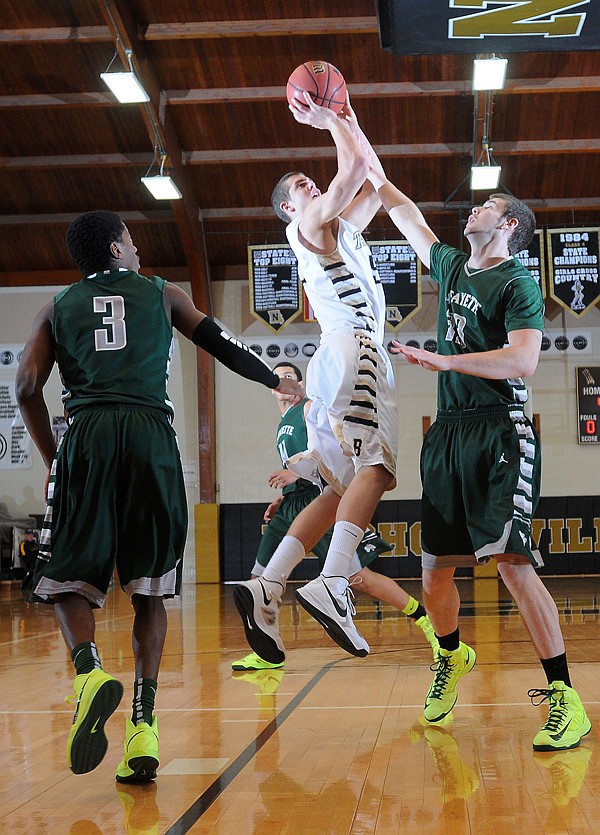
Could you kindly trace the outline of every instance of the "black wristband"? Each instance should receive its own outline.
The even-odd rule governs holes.
[[[277,388],[280,382],[280,378],[269,367],[265,362],[246,345],[227,333],[210,317],[205,317],[197,326],[192,336],[192,342],[208,352],[228,368],[243,377],[262,384],[271,389]]]

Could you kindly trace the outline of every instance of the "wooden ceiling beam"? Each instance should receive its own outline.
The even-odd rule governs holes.
[[[155,41],[190,39],[212,39],[230,37],[298,35],[364,34],[380,32],[376,15],[364,17],[341,17],[308,19],[228,20],[220,21],[177,23],[154,23],[140,29],[142,40]],[[80,26],[78,27],[48,27],[0,29],[0,43],[21,43],[68,42],[72,41],[87,42],[101,42],[113,40],[110,26]]]
[[[36,94],[0,96],[0,109],[19,109],[43,107],[47,108],[72,107],[78,107],[121,106],[112,95],[101,93],[84,93],[77,93]]]
[[[563,198],[527,200],[527,204],[535,211],[600,211],[600,195],[595,197],[581,198]],[[206,221],[233,221],[257,219],[270,219],[274,218],[272,207],[235,207],[204,209],[203,216]],[[452,203],[417,201],[418,206],[424,214],[431,213],[451,213],[459,210],[470,209],[472,202],[452,202]],[[384,210],[380,210],[379,214],[385,214]]]
[[[181,152],[181,160],[184,166],[219,164],[252,164],[280,160],[308,160],[333,159],[336,154],[334,146],[320,147],[292,148],[256,148]],[[92,154],[55,155],[23,157],[0,157],[0,170],[52,169],[57,168],[122,168],[132,166],[147,166],[151,159],[150,153],[108,154]],[[493,143],[493,151],[497,156],[568,154],[592,154],[600,152],[600,139],[568,139],[500,142]],[[436,143],[385,145],[374,146],[378,156],[387,159],[399,157],[423,158],[428,157],[458,157],[471,155],[472,143]]]
[[[160,92],[161,110],[166,104],[175,106],[250,101],[282,101],[286,98],[283,84],[278,86],[225,88],[197,88],[186,90],[165,90]],[[426,81],[420,82],[390,82],[349,84],[348,88],[352,98],[399,98],[419,96],[452,96],[472,94],[470,81]],[[120,106],[112,95],[98,92],[15,95],[0,96],[0,109],[49,107],[56,108],[65,107]],[[496,95],[513,94],[553,94],[575,92],[596,92],[600,90],[600,76],[581,76],[566,78],[515,79],[508,81],[504,90],[496,91]]]
[[[51,213],[8,215],[0,215],[0,226],[41,225],[69,224],[82,213],[75,213]],[[126,225],[132,223],[175,223],[173,212],[169,209],[158,209],[150,211],[120,211],[119,215]]]
[[[365,34],[380,33],[377,16],[365,16],[363,17],[332,17],[297,19],[237,20],[173,23],[152,23],[142,29],[141,36],[147,41],[162,41],[188,39],[212,39],[250,37],[265,37],[293,35],[316,35]]]
[[[458,81],[386,82],[349,84],[348,89],[352,98],[399,98],[419,96],[455,96],[473,93],[470,80]],[[173,106],[196,104],[241,101],[254,101],[285,100],[285,85],[267,87],[212,88],[181,90],[165,90],[162,94],[165,103]],[[507,81],[505,88],[494,92],[498,95],[509,94],[553,94],[573,92],[594,92],[600,90],[600,75],[562,78],[514,79]]]
[[[242,220],[263,219],[275,220],[271,206],[255,206],[253,207],[234,207],[203,209],[201,214],[206,222],[214,221],[235,222]],[[534,211],[600,211],[600,195],[596,197],[576,198],[559,198],[526,200]],[[16,226],[68,224],[81,213],[46,213],[48,214],[0,215],[0,227]],[[146,212],[136,211],[125,211],[119,213],[126,224],[141,223],[175,223],[173,212],[169,209]],[[429,202],[423,201],[416,203],[423,213],[449,213],[469,208],[472,204],[468,202]],[[379,214],[384,215],[384,211],[380,210]]]
[[[109,42],[113,40],[110,28],[106,26],[83,26],[79,27],[40,27],[34,28],[0,29],[0,44],[36,44],[49,42],[56,43],[64,43],[76,41],[81,43],[100,42]]]
[[[87,154],[57,155],[22,157],[0,157],[0,169],[20,170],[46,168],[66,168],[111,167],[118,168],[134,166],[148,166],[152,161],[152,152],[125,154],[121,153],[101,154]]]

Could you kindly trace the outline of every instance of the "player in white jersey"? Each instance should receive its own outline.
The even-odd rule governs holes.
[[[261,577],[235,586],[234,597],[252,647],[264,659],[276,664],[284,657],[278,624],[278,607],[287,576],[335,521],[331,544],[320,576],[295,593],[300,603],[346,651],[359,656],[367,655],[369,646],[352,622],[353,609],[348,580],[359,568],[353,564],[355,550],[384,492],[395,487],[397,440],[396,401],[391,363],[383,344],[386,299],[362,232],[381,205],[375,189],[366,179],[370,165],[380,165],[348,103],[340,114],[314,104],[308,95],[305,101],[289,105],[296,121],[330,132],[336,146],[338,170],[327,190],[323,194],[309,177],[298,171],[283,175],[272,194],[275,213],[288,224],[287,237],[298,259],[300,277],[322,331],[321,344],[308,366],[306,391],[313,404],[307,417],[308,451],[292,457],[287,465],[302,477],[325,485],[322,494],[297,516]]]

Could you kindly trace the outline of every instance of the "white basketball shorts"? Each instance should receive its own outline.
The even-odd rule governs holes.
[[[384,348],[376,343],[366,332],[336,332],[323,338],[320,346],[309,362],[306,379],[306,392],[312,403],[307,419],[308,451],[292,456],[287,465],[300,476],[321,485],[323,479],[341,496],[361,467],[382,464],[395,478],[397,454],[397,412],[394,377],[390,360]]]

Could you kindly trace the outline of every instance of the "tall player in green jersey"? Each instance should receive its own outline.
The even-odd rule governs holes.
[[[172,327],[238,373],[299,400],[303,390],[293,381],[280,379],[260,359],[194,306],[184,291],[158,277],[147,278],[139,274],[140,261],[130,235],[118,214],[101,210],[80,215],[68,228],[68,250],[84,278],[55,297],[38,315],[21,357],[15,390],[23,419],[47,467],[47,506],[33,586],[35,599],[54,604],[59,625],[75,666],[74,695],[77,705],[67,744],[67,762],[75,774],[89,772],[100,763],[108,747],[103,725],[119,704],[123,690],[121,683],[103,671],[95,642],[94,608],[102,607],[116,565],[121,587],[130,596],[135,615],[132,633],[135,668],[132,717],[126,719],[124,755],[115,775],[118,781],[132,783],[154,779],[158,763],[158,727],[154,709],[158,675],[168,622],[163,599],[179,594],[187,526],[187,509],[181,463],[171,419],[174,413],[166,389],[172,350]],[[56,361],[64,384],[68,428],[57,451],[43,390]]]
[[[425,718],[432,723],[443,719],[457,702],[456,682],[475,665],[475,651],[460,641],[458,619],[460,599],[454,579],[455,567],[496,559],[499,574],[515,600],[535,646],[548,681],[547,689],[528,691],[532,699],[549,700],[548,720],[532,741],[535,750],[545,751],[575,748],[592,727],[577,692],[572,688],[556,604],[534,569],[541,559],[531,540],[531,520],[539,497],[541,461],[538,436],[523,410],[527,394],[522,378],[532,375],[537,367],[544,321],[542,293],[530,274],[514,257],[532,239],[536,220],[529,207],[509,194],[495,194],[471,212],[464,231],[471,248],[470,255],[440,243],[415,203],[374,170],[371,178],[391,218],[410,243],[439,286],[438,354],[396,343],[396,350],[409,362],[438,373],[438,413],[424,442],[421,456],[423,573],[424,601],[441,646],[436,674],[425,701]]]
[[[274,389],[281,417],[276,434],[278,452],[284,468],[269,474],[269,486],[282,489],[280,496],[268,505],[264,518],[267,526],[261,539],[252,573],[253,578],[261,576],[282,540],[287,536],[297,516],[322,493],[318,486],[307,480],[299,477],[285,465],[288,459],[306,450],[308,445],[306,417],[312,401],[305,397],[298,404],[286,394]],[[356,550],[353,573],[349,580],[360,590],[400,610],[414,621],[424,633],[432,648],[435,660],[438,646],[432,627],[423,605],[389,577],[380,574],[367,567],[380,555],[391,550],[392,546],[371,530],[367,530]],[[249,671],[282,668],[285,663],[283,659],[276,662],[267,661],[255,652],[231,664],[234,671]],[[311,539],[302,539],[306,550],[312,550],[322,566],[326,558],[333,532],[331,526],[316,543]],[[302,385],[302,372],[294,364],[283,361],[273,367],[278,376],[294,379]]]

